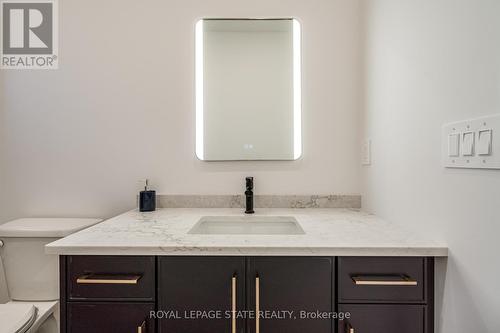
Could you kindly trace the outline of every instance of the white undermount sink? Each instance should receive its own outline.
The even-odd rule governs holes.
[[[294,217],[286,216],[204,216],[189,230],[188,234],[236,235],[299,235],[305,233],[300,225]]]

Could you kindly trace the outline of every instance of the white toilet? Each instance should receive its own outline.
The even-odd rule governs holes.
[[[0,304],[0,333],[58,333],[59,265],[58,255],[46,255],[44,245],[100,222],[100,219],[62,218],[26,218],[16,220],[0,225],[0,255],[3,263],[9,296],[11,301],[5,304]]]

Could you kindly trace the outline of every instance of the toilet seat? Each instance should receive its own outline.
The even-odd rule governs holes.
[[[5,304],[0,304],[0,321],[2,324],[0,328],[0,333],[26,333],[36,320],[38,311],[37,307],[32,304],[28,303],[9,303]]]
[[[53,313],[58,304],[58,301],[38,302],[28,302],[12,301],[5,304],[0,304],[0,333],[31,333],[36,331]]]

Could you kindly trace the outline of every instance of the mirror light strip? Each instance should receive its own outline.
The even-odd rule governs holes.
[[[293,79],[294,99],[293,103],[294,107],[293,111],[294,113],[294,160],[298,159],[302,154],[302,137],[301,108],[302,104],[301,85],[301,27],[299,21],[293,18]]]
[[[204,89],[203,38],[203,18],[196,23],[195,32],[195,65],[196,113],[196,155],[200,160],[204,160]],[[293,93],[294,91],[293,102],[294,132],[294,159],[300,158],[302,154],[302,122],[301,116],[302,112],[301,73],[301,27],[299,21],[293,18]]]
[[[199,160],[204,160],[204,144],[203,140],[204,132],[204,109],[204,84],[203,47],[203,20],[201,19],[196,23],[195,32],[195,71],[196,107],[196,154]]]

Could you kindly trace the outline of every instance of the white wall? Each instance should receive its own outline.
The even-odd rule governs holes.
[[[230,194],[243,192],[243,176],[252,175],[256,177],[256,194],[301,194],[360,193],[358,153],[360,102],[359,84],[360,70],[358,65],[360,50],[358,1],[348,0],[283,1],[277,0],[236,1],[232,0],[153,0],[149,1],[115,0],[104,1],[87,0],[83,1],[60,1],[60,69],[53,71],[4,71],[5,79],[4,93],[5,131],[9,143],[7,154],[9,164],[15,168],[13,179],[18,200],[23,200],[20,215],[33,216],[68,215],[106,217],[134,207],[138,179],[149,177],[160,192],[170,194]],[[194,27],[196,20],[202,17],[263,17],[293,16],[301,19],[303,32],[303,100],[304,158],[295,162],[262,162],[216,163],[199,162],[195,157],[194,58]]]
[[[4,88],[4,82],[3,71],[0,71],[0,223],[5,221],[14,217],[18,211],[18,205],[16,200],[11,200],[11,196],[13,188],[12,175],[8,161],[6,152],[9,145],[7,131],[8,123],[6,115],[7,115],[6,109],[4,103],[5,99]]]
[[[366,95],[365,136],[373,139],[373,165],[364,169],[364,208],[395,222],[400,223],[448,243],[450,250],[449,261],[441,261],[438,267],[442,274],[438,289],[438,333],[500,332],[500,290],[498,286],[500,242],[500,171],[448,170],[441,166],[440,145],[441,125],[446,123],[500,112],[500,0],[366,0]]]
[[[6,182],[7,178],[7,174],[5,156],[5,115],[3,103],[4,100],[3,77],[2,73],[0,71],[0,223],[3,219],[6,214],[6,209],[5,205],[6,201],[6,195],[8,190]]]
[[[11,218],[15,213],[12,205],[13,203],[8,199],[11,188],[10,184],[8,183],[9,175],[6,168],[5,149],[6,144],[5,139],[5,123],[3,101],[4,101],[3,88],[3,76],[1,71],[0,73],[0,223],[1,223]],[[2,261],[0,258],[0,304],[5,303],[8,299],[8,295]]]

